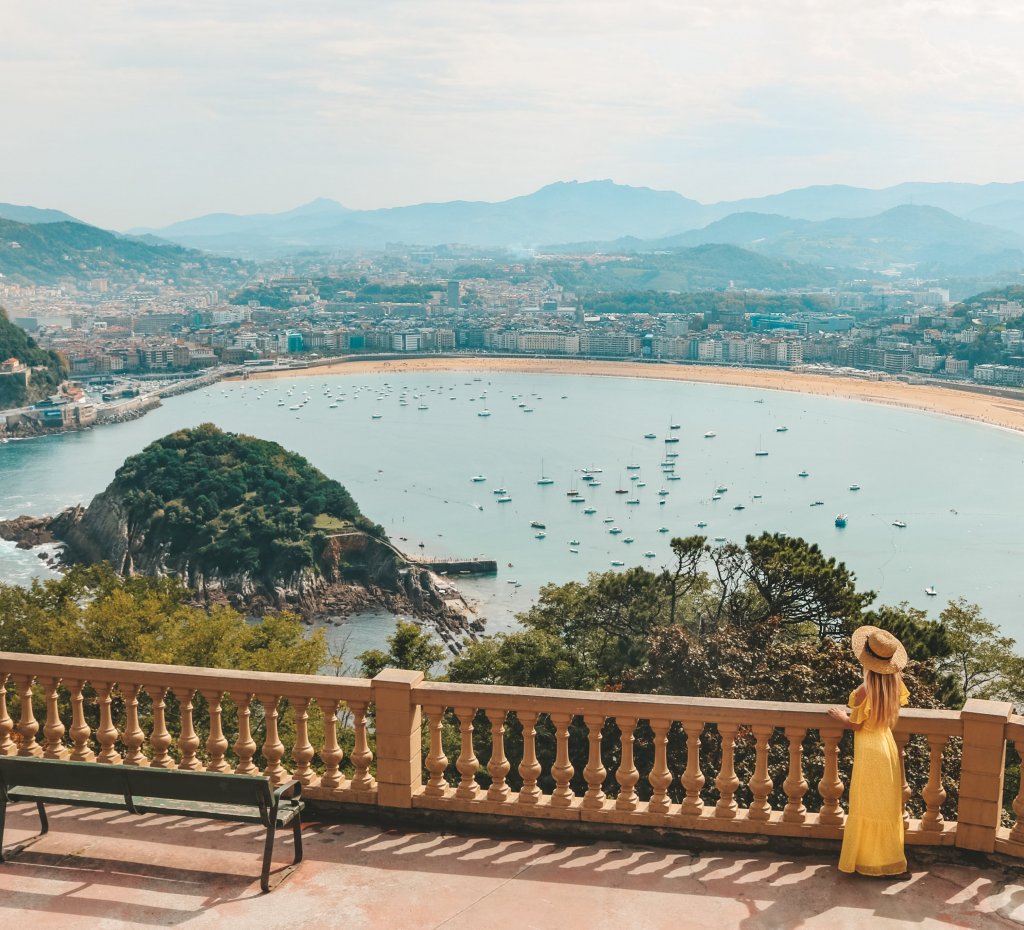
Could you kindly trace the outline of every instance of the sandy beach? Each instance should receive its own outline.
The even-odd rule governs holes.
[[[976,421],[1024,433],[1024,399],[979,393],[937,386],[912,384],[896,381],[879,381],[782,370],[610,361],[493,357],[431,357],[341,361],[309,368],[255,372],[249,373],[249,380],[326,375],[400,374],[407,372],[451,371],[479,373],[496,372],[639,378],[731,385],[757,389],[789,391],[897,406]]]

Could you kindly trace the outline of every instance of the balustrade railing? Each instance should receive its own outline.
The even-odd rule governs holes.
[[[307,797],[368,803],[376,797],[367,713],[373,701],[372,684],[369,680],[168,666],[0,653],[0,755],[40,756],[44,758],[254,775],[262,772],[275,786],[292,776],[301,781]],[[339,740],[339,729],[344,731],[347,753]],[[311,710],[316,730],[311,732]]]
[[[372,680],[168,666],[0,653],[0,754],[263,775],[277,785],[290,776],[300,780],[310,800],[519,818],[622,824],[693,831],[836,839],[842,835],[852,739],[827,716],[825,705],[795,704],[465,685],[424,681],[421,673],[387,669]],[[1024,858],[1024,800],[1016,752],[1006,764],[1006,743],[1024,752],[1024,717],[1012,716],[1009,703],[969,700],[961,711],[904,709],[893,735],[901,752],[907,842],[922,845],[948,845]],[[1018,822],[1005,824],[1004,781]]]

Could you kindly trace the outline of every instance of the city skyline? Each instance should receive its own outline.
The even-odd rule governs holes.
[[[0,200],[62,209],[90,223],[120,229],[155,226],[210,212],[278,212],[322,196],[358,209],[460,199],[496,201],[528,193],[556,180],[612,178],[620,183],[675,191],[703,202],[769,194],[806,185],[838,183],[877,188],[910,180],[983,182],[1020,180],[1014,153],[1024,136],[1017,114],[1024,97],[1024,67],[1012,51],[1024,12],[1006,3],[866,3],[845,11],[814,3],[688,4],[684,11],[654,0],[629,10],[611,3],[375,4],[372,8],[308,3],[299,15],[285,15],[268,3],[179,3],[143,8],[104,3],[84,8],[64,1],[42,8],[10,7],[0,47],[0,78],[19,91],[0,100],[0,120],[8,129]]]

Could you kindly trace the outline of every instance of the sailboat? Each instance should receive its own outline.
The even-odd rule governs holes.
[[[541,475],[537,482],[536,481],[537,485],[550,485],[554,484],[554,479],[545,476],[544,471],[544,463],[542,458]]]

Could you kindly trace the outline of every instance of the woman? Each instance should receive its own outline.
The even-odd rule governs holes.
[[[891,731],[898,718],[900,705],[906,705],[909,694],[903,682],[901,672],[907,661],[906,650],[895,636],[877,627],[863,625],[852,634],[852,648],[864,671],[864,682],[849,696],[850,713],[839,707],[830,708],[828,715],[854,731],[854,761],[850,789],[849,814],[845,824],[839,869],[844,872],[875,876],[897,875],[906,872],[901,769],[899,752]]]

